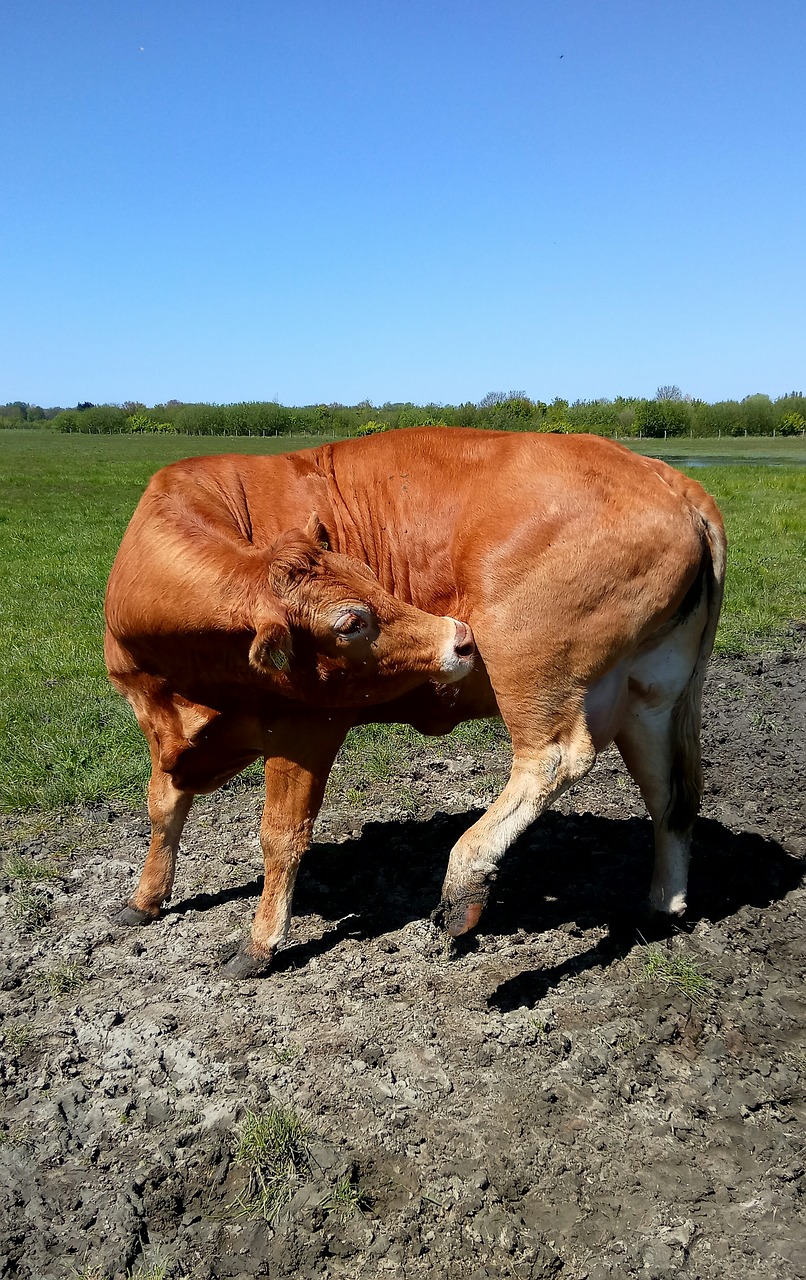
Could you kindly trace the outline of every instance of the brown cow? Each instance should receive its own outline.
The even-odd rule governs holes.
[[[206,456],[167,467],[153,478],[124,537],[108,587],[106,657],[112,681],[130,702],[152,750],[149,807],[153,836],[140,884],[121,918],[131,924],[153,920],[170,894],[180,833],[194,794],[215,789],[260,755],[266,758],[266,802],[261,828],[266,880],[250,938],[226,968],[237,977],[264,969],[287,934],[293,885],[334,758],[350,726],[377,720],[408,722],[425,733],[443,733],[466,719],[501,714],[513,739],[513,766],[503,793],[452,849],[438,915],[454,937],[476,926],[504,851],[556,796],[588,772],[602,748],[615,741],[647,804],[655,828],[656,854],[650,906],[673,916],[685,911],[690,838],[701,795],[699,736],[701,692],[722,598],[726,543],[719,511],[702,487],[672,469],[601,438],[420,428],[273,457]]]

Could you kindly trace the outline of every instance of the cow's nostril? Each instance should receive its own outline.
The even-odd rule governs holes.
[[[456,655],[463,659],[471,658],[475,652],[475,647],[471,630],[465,623],[456,621],[456,638],[454,647]]]

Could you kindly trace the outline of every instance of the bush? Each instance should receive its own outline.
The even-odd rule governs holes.
[[[390,424],[379,421],[368,421],[356,429],[355,434],[356,437],[364,437],[384,432],[390,429]]]
[[[789,412],[782,417],[777,425],[776,431],[783,436],[792,436],[806,432],[806,419],[799,412]]]
[[[172,423],[155,421],[145,413],[134,413],[129,416],[126,429],[130,432],[174,433],[176,429]]]

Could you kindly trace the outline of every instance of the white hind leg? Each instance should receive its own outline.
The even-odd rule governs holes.
[[[653,823],[655,839],[655,861],[649,901],[652,909],[667,915],[680,916],[686,911],[688,874],[692,829],[701,803],[702,779],[699,735],[702,674],[686,641],[696,629],[691,627],[688,637],[683,627],[654,652],[642,656],[631,673],[628,706],[615,740],[627,767],[639,787]]]
[[[650,907],[660,913],[682,917],[687,907],[687,889],[692,827],[699,808],[700,784],[684,786],[681,794],[680,763],[676,760],[674,722],[674,707],[651,708],[631,704],[627,723],[615,740],[628,769],[638,785],[652,820],[655,840],[655,863],[649,897]]]

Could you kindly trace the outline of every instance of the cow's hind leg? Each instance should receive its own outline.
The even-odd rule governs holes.
[[[237,978],[255,976],[268,968],[278,947],[285,941],[288,932],[294,886],[302,857],[309,845],[315,820],[320,809],[329,772],[351,723],[334,712],[328,717],[319,716],[308,721],[301,712],[291,720],[272,723],[268,738],[270,754],[266,756],[266,797],[260,835],[264,859],[264,886],[249,938],[223,968],[227,977]]]
[[[452,849],[439,907],[434,917],[454,938],[475,927],[485,905],[501,859],[506,850],[558,795],[588,772],[595,760],[596,754],[583,718],[579,716],[568,730],[549,739],[549,734],[530,733],[531,745],[524,741],[524,734],[513,732],[514,759],[510,777],[501,794],[482,817],[461,838]],[[538,745],[542,736],[544,745]]]
[[[663,915],[679,917],[686,911],[688,875],[693,824],[699,811],[702,791],[702,779],[699,734],[699,689],[687,689],[680,694],[668,693],[659,702],[656,690],[650,700],[638,693],[632,695],[626,722],[615,740],[628,769],[638,785],[652,820],[655,840],[655,860],[649,898],[650,910]]]
[[[155,920],[160,914],[163,902],[170,898],[174,880],[177,854],[182,830],[192,804],[194,792],[177,788],[169,774],[162,770],[156,761],[152,761],[152,770],[148,794],[148,809],[152,831],[151,841],[137,890],[118,916],[119,923],[130,925],[143,925]]]

